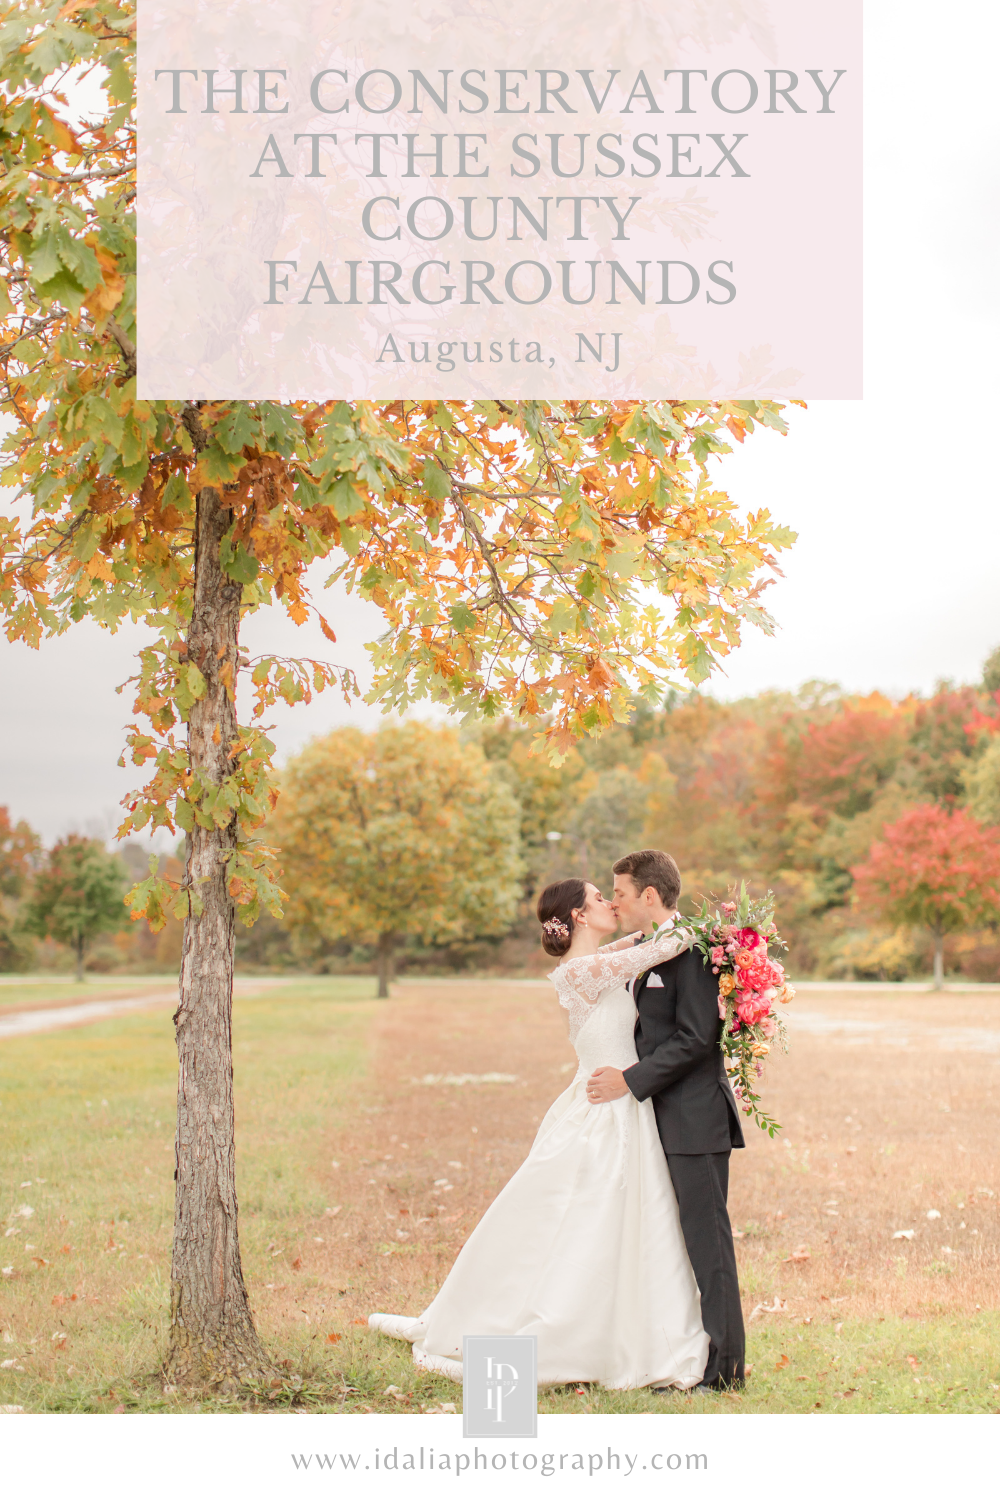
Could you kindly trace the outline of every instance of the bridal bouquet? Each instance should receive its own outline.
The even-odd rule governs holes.
[[[765,1060],[775,1045],[786,1051],[786,1030],[776,1006],[790,1002],[795,992],[785,981],[784,968],[768,951],[788,947],[778,935],[774,920],[774,898],[771,892],[759,900],[750,900],[743,882],[737,900],[728,901],[712,912],[705,900],[699,913],[682,924],[693,933],[695,946],[719,978],[719,1015],[724,1023],[720,1044],[734,1093],[742,1110],[772,1136],[781,1126],[761,1109],[759,1090]]]

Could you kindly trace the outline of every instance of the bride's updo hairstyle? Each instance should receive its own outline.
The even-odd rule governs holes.
[[[561,958],[569,950],[573,929],[572,911],[583,909],[586,901],[586,884],[582,879],[575,878],[564,880],[547,886],[539,896],[535,913],[542,926],[542,948],[548,955]]]

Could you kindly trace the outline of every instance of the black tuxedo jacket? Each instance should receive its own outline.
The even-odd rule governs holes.
[[[652,968],[632,983],[638,1014],[634,1036],[639,1062],[624,1071],[625,1082],[637,1100],[652,1098],[659,1134],[665,1153],[684,1155],[725,1152],[745,1145],[738,1110],[726,1073],[719,1043],[718,982],[697,949],[690,949]],[[648,985],[652,974],[660,976],[662,987]]]

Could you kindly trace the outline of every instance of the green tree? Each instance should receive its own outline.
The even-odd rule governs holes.
[[[1000,692],[1000,644],[989,655],[983,665],[982,686],[984,692],[990,695]]]
[[[461,741],[454,730],[411,723],[367,735],[347,727],[311,744],[286,768],[278,828],[290,891],[286,920],[302,942],[327,944],[344,937],[371,938],[378,946],[378,997],[387,998],[397,943],[407,935],[433,942],[502,934],[514,920],[520,888],[517,803],[476,744]]]
[[[128,756],[153,774],[127,801],[121,836],[152,824],[187,834],[184,880],[152,874],[131,893],[132,912],[160,927],[170,911],[186,921],[175,1028],[179,1056],[175,1210],[168,1379],[231,1389],[274,1371],[254,1327],[239,1260],[230,1019],[235,922],[281,910],[275,850],[259,836],[275,792],[271,744],[258,719],[278,697],[294,703],[331,684],[354,694],[354,678],[331,663],[240,655],[241,616],[279,600],[297,624],[317,613],[306,584],[310,564],[334,555],[337,577],[382,608],[387,628],[375,647],[372,699],[399,710],[427,697],[466,717],[511,715],[541,728],[554,756],[627,716],[634,695],[656,702],[671,680],[704,681],[749,622],[771,629],[761,597],[792,534],[762,512],[747,517],[710,479],[711,462],[761,426],[785,432],[780,403],[765,401],[277,401],[139,401],[136,388],[134,10],[131,0],[23,1],[0,18],[0,128],[5,166],[0,181],[0,255],[8,292],[0,311],[4,411],[11,420],[4,482],[18,487],[31,518],[0,517],[0,603],[9,636],[33,645],[87,617],[112,630],[127,616],[151,627],[137,675]],[[63,86],[76,69],[105,91],[97,118],[69,127]],[[253,723],[237,724],[234,687],[246,669],[257,697]]]
[[[994,736],[987,743],[981,754],[966,767],[963,778],[967,807],[968,811],[982,823],[993,825],[1000,824],[1000,736]]]
[[[76,958],[76,980],[83,982],[85,954],[93,939],[101,933],[120,929],[128,919],[123,899],[127,884],[126,870],[117,857],[108,854],[100,842],[71,834],[53,846],[35,877],[24,907],[23,922],[26,930],[38,936],[47,936],[72,948]]]

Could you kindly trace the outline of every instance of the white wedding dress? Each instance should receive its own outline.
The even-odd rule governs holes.
[[[625,984],[656,963],[674,956],[688,944],[663,928],[651,944],[603,947],[596,955],[563,962],[550,976],[569,1015],[570,1037],[580,1063],[574,1079],[546,1113],[527,1158],[493,1202],[462,1249],[433,1302],[418,1318],[373,1313],[371,1328],[412,1343],[416,1364],[461,1380],[463,1335],[536,1334],[540,1385],[587,1381],[618,1390],[665,1384],[688,1390],[700,1382],[710,1345],[701,1323],[699,1294],[682,1235],[676,1201],[650,1101],[639,1102],[630,1094],[610,1103],[591,1105],[586,1098],[586,1079],[600,1065],[626,1068],[637,1061],[633,1037],[636,1009]]]

